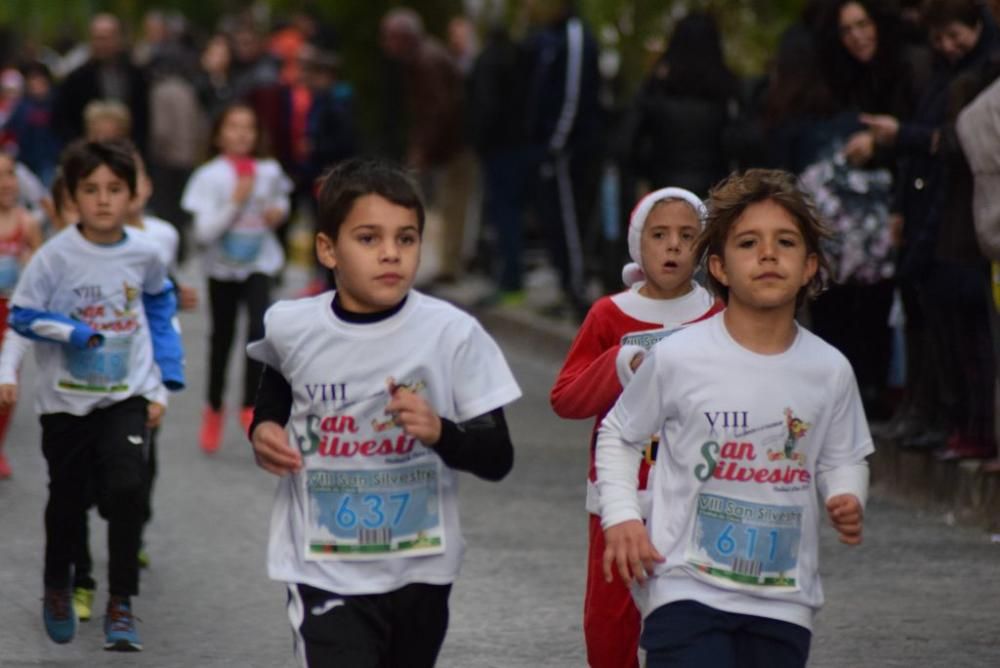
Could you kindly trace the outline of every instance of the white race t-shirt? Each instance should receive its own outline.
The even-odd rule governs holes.
[[[464,549],[457,509],[457,476],[433,450],[406,436],[385,412],[391,383],[421,394],[440,416],[460,423],[515,401],[521,393],[498,346],[473,318],[445,302],[411,291],[402,310],[381,322],[355,325],[338,319],[332,309],[333,291],[311,298],[276,303],[265,313],[265,338],[248,346],[249,355],[277,369],[292,386],[293,404],[288,430],[290,442],[304,454],[304,471],[280,480],[272,515],[268,564],[271,579],[306,584],[343,594],[378,594],[415,582],[446,584],[456,579]]]
[[[173,272],[176,268],[179,243],[179,235],[177,229],[167,221],[151,215],[143,215],[142,222],[143,228],[134,228],[149,235],[157,249],[161,260],[169,270]]]
[[[30,260],[11,299],[13,306],[62,314],[86,323],[105,337],[103,347],[79,351],[68,344],[36,340],[34,347],[38,371],[35,407],[40,414],[63,412],[80,415],[134,396],[155,396],[160,390],[160,373],[154,362],[148,325],[142,300],[143,293],[159,294],[163,289],[167,270],[147,235],[125,229],[125,239],[120,243],[106,246],[93,243],[84,238],[76,226],[70,226],[42,245]]]
[[[813,612],[822,605],[823,595],[818,570],[818,526],[825,513],[818,504],[818,489],[826,496],[850,491],[864,503],[868,472],[863,459],[874,451],[853,372],[844,355],[802,327],[788,350],[776,355],[757,355],[733,341],[720,314],[700,323],[694,324],[656,345],[601,426],[596,450],[603,526],[639,518],[634,481],[638,450],[651,433],[660,433],[661,445],[655,467],[652,508],[647,524],[653,545],[666,558],[646,585],[633,591],[644,616],[664,604],[689,598],[724,611],[769,617],[811,628]]]
[[[271,208],[277,208],[287,214],[290,209],[289,194],[294,186],[274,159],[256,160],[253,191],[250,197],[243,205],[237,206],[232,199],[237,183],[236,171],[224,157],[217,157],[194,171],[185,188],[181,202],[182,208],[193,215],[193,230],[196,241],[206,246],[204,253],[205,272],[209,277],[221,280],[242,281],[254,273],[276,275],[284,264],[284,253],[273,231],[264,221],[264,213]]]

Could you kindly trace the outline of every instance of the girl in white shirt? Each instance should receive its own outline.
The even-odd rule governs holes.
[[[260,136],[258,120],[253,108],[237,102],[223,110],[213,128],[212,142],[219,155],[194,172],[185,189],[180,205],[193,216],[194,240],[204,246],[203,258],[208,281],[208,299],[211,317],[208,394],[200,436],[201,449],[209,454],[217,451],[221,444],[223,420],[223,399],[228,358],[235,335],[237,311],[241,304],[246,304],[248,325],[247,340],[254,341],[263,337],[263,314],[271,302],[270,291],[273,278],[284,265],[284,254],[274,231],[288,216],[292,184],[275,159],[260,157]],[[247,358],[239,419],[245,430],[252,418],[252,406],[261,368],[259,363]]]

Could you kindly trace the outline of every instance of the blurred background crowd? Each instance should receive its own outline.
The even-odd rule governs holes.
[[[1000,60],[999,3],[971,0],[787,0],[783,2],[617,2],[554,0],[437,0],[406,7],[387,3],[256,2],[117,2],[42,3],[11,0],[0,11],[0,146],[19,160],[20,196],[44,217],[54,216],[49,195],[63,146],[79,136],[130,135],[144,156],[155,188],[148,208],[181,232],[181,259],[198,252],[179,201],[190,174],[211,152],[209,136],[215,114],[236,100],[254,108],[271,155],[295,183],[294,212],[281,237],[296,258],[295,233],[311,225],[314,183],[328,165],[366,152],[392,156],[412,168],[434,213],[436,264],[424,287],[431,290],[476,279],[486,286],[480,304],[514,308],[528,300],[534,271],[549,271],[558,286],[553,299],[536,306],[537,316],[580,320],[595,297],[619,289],[629,209],[650,188],[679,185],[705,197],[713,185],[736,168],[779,167],[796,173],[835,233],[828,249],[834,261],[830,287],[802,316],[812,329],[843,351],[854,367],[869,416],[886,439],[945,458],[995,458],[996,306],[992,286],[989,219],[977,213],[989,203],[977,180],[989,161],[973,154],[986,148],[988,113],[962,124],[963,111],[991,95]]]

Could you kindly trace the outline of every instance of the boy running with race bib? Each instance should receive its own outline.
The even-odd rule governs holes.
[[[321,264],[335,272],[338,290],[303,299],[278,302],[266,312],[264,340],[248,345],[249,355],[266,364],[250,433],[258,465],[281,477],[272,515],[268,557],[269,577],[288,584],[288,613],[296,636],[296,652],[304,665],[432,667],[447,630],[449,590],[458,573],[463,547],[457,508],[457,469],[499,481],[512,467],[513,453],[502,408],[521,394],[498,346],[474,319],[450,305],[411,289],[419,261],[425,211],[413,185],[401,171],[382,162],[348,161],[327,174],[320,188],[317,252]]]
[[[820,243],[827,233],[791,176],[779,171],[753,170],[729,178],[712,191],[706,228],[698,241],[698,256],[707,258],[711,287],[728,304],[722,313],[668,337],[654,347],[603,422],[597,438],[597,474],[605,539],[604,570],[607,581],[619,577],[630,586],[644,618],[641,640],[650,667],[800,667],[806,665],[814,615],[824,602],[818,571],[819,495],[843,543],[860,544],[868,478],[867,456],[874,450],[851,366],[841,353],[795,323],[796,307],[821,287],[820,270],[826,267]],[[653,477],[651,513],[644,526],[634,480],[649,433],[658,433],[662,444]]]
[[[152,242],[124,229],[129,204],[136,192],[136,167],[128,145],[116,142],[78,143],[69,149],[61,164],[67,188],[79,211],[80,223],[63,230],[38,250],[23,273],[12,297],[11,325],[22,335],[34,340],[38,380],[35,401],[42,427],[42,449],[49,471],[49,497],[45,514],[46,533],[43,618],[49,638],[59,643],[69,642],[76,632],[76,618],[71,601],[74,544],[94,492],[102,516],[108,520],[109,596],[104,626],[106,650],[142,650],[130,601],[138,592],[139,571],[138,558],[146,486],[149,430],[162,420],[168,386],[182,387],[182,350],[179,334],[170,324],[176,306],[165,266]],[[159,339],[154,352],[153,336]]]

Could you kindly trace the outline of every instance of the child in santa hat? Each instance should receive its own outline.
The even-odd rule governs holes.
[[[549,397],[557,415],[570,419],[596,418],[590,442],[590,468],[588,478],[586,508],[590,514],[587,587],[584,609],[584,627],[589,665],[593,668],[638,667],[638,648],[641,620],[628,588],[620,579],[605,583],[601,566],[605,545],[600,520],[594,461],[595,437],[601,422],[635,372],[652,345],[679,328],[715,314],[724,307],[693,279],[697,262],[693,248],[704,224],[705,208],[700,198],[685,189],[669,187],[653,191],[640,199],[629,218],[628,247],[632,261],[623,268],[623,279],[628,289],[595,301],[577,334]],[[645,490],[657,447],[652,437],[636,483],[640,490]]]

